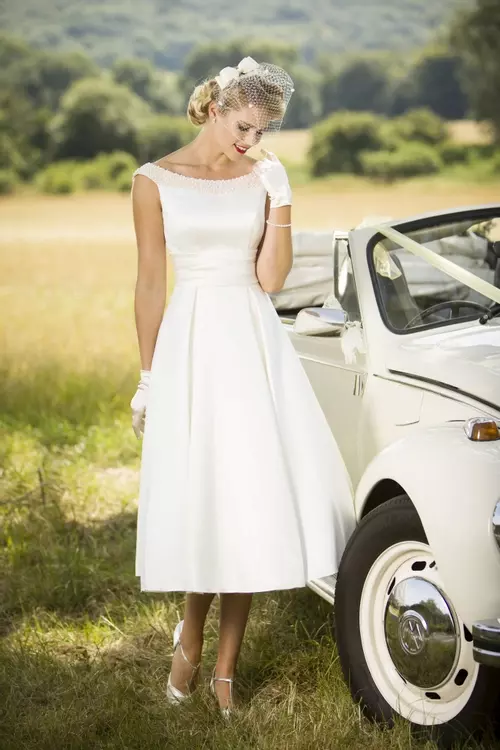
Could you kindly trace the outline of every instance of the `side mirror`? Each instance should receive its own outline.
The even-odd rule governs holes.
[[[340,335],[344,329],[347,321],[347,315],[344,310],[336,308],[309,307],[301,309],[295,319],[293,327],[293,332],[304,335]]]

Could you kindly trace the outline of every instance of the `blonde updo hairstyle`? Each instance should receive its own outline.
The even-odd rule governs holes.
[[[280,86],[275,83],[259,79],[257,87],[255,76],[248,76],[243,74],[221,90],[215,79],[210,79],[197,86],[192,93],[188,103],[187,112],[188,119],[194,126],[203,126],[209,118],[209,107],[212,101],[217,101],[219,112],[223,115],[234,109],[238,110],[250,105],[262,108],[270,120],[279,120],[283,118],[285,110],[284,93]]]

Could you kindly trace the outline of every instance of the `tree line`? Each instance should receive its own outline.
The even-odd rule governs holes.
[[[209,42],[240,37],[247,40],[264,38],[292,42],[298,47],[303,61],[313,64],[319,52],[342,54],[356,50],[390,49],[403,51],[423,47],[432,34],[449,21],[450,16],[457,7],[471,5],[474,0],[375,0],[352,2],[344,0],[254,0],[244,5],[244,13],[240,3],[223,0],[188,0],[179,3],[154,0],[118,3],[114,0],[24,0],[0,3],[0,28],[30,39],[36,48],[53,50],[72,49],[84,50],[103,67],[110,67],[116,59],[131,56],[150,60],[156,67],[182,72],[190,51],[202,40]]]
[[[181,72],[166,71],[143,59],[117,59],[107,68],[101,68],[89,57],[79,52],[54,52],[32,48],[21,39],[5,34],[0,35],[0,170],[27,181],[48,164],[62,160],[88,160],[100,154],[118,151],[127,153],[140,161],[151,159],[178,147],[192,137],[193,131],[184,114],[188,95],[198,82],[247,55],[286,67],[294,79],[295,91],[283,126],[290,128],[317,128],[338,112],[370,113],[390,119],[423,107],[445,120],[471,117],[489,123],[495,141],[500,142],[500,4],[497,0],[478,0],[472,9],[456,16],[450,29],[431,45],[416,54],[378,53],[338,57],[321,54],[310,65],[305,65],[297,48],[284,42],[232,40],[226,43],[200,45],[191,51]]]

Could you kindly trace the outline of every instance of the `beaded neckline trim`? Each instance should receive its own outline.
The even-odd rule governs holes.
[[[208,189],[209,192],[229,192],[236,186],[240,184],[247,185],[262,184],[257,174],[256,168],[258,161],[248,173],[237,177],[221,179],[217,179],[195,178],[172,171],[161,166],[151,162],[147,162],[135,171],[133,175],[140,174],[146,175],[156,183],[169,185],[176,184],[180,186],[192,187],[201,190]]]
[[[252,175],[256,167],[258,162],[256,162],[248,173],[236,177],[219,179],[199,178],[192,177],[175,172],[159,165],[154,163],[148,163],[153,166],[171,175],[192,181],[192,180],[212,183],[213,182],[231,182],[247,178]]]

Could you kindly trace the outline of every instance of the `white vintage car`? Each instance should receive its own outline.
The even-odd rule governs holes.
[[[304,366],[342,452],[354,485],[357,525],[343,556],[338,576],[311,581],[310,587],[335,606],[335,630],[341,664],[352,694],[371,718],[391,722],[395,714],[409,719],[413,728],[436,737],[445,746],[462,732],[468,734],[481,727],[494,710],[500,684],[500,596],[500,241],[500,204],[454,210],[328,234],[297,235],[296,263],[283,289],[272,299]]]

